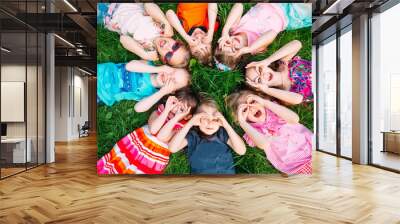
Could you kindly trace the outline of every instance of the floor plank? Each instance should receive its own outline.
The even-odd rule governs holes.
[[[56,147],[56,163],[39,167],[21,174],[0,181],[0,223],[179,223],[388,223],[400,223],[400,175],[369,166],[354,165],[349,161],[315,151],[313,162],[314,174],[310,177],[293,177],[285,178],[279,175],[246,176],[242,175],[235,177],[178,177],[170,176],[142,177],[132,176],[98,177],[96,173],[96,138],[91,137],[68,143],[58,143]]]

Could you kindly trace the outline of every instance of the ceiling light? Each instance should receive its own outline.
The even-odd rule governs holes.
[[[78,71],[79,70],[82,72],[91,76],[92,74],[89,72],[78,67]]]
[[[342,14],[344,9],[346,8],[356,0],[337,0],[327,8],[322,14]]]
[[[335,8],[333,7],[337,7],[336,6],[340,1],[341,0],[336,0],[336,1],[325,10],[324,10],[323,14],[331,13],[330,12],[331,10]]]
[[[53,35],[68,45],[74,48],[75,48],[75,45],[74,45],[70,42],[60,36],[56,34]]]
[[[10,53],[12,51],[6,48],[2,47],[0,48],[2,52],[3,51],[7,53]]]
[[[67,0],[63,0],[65,4],[67,4],[73,11],[78,12],[78,10]]]

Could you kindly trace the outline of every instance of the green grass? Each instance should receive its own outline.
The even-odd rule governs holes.
[[[249,58],[241,63],[241,69],[227,72],[221,72],[214,68],[199,64],[196,60],[191,59],[189,69],[192,76],[192,88],[199,92],[204,92],[216,100],[220,107],[221,111],[241,136],[244,132],[233,122],[228,109],[224,103],[224,98],[236,89],[241,88],[244,83],[244,73],[243,66],[250,61],[261,60],[268,56],[290,41],[296,39],[302,41],[303,47],[298,55],[305,59],[311,60],[311,27],[299,30],[282,32],[269,47],[267,52]],[[98,157],[100,157],[109,151],[117,141],[135,129],[147,123],[147,120],[151,111],[144,113],[136,113],[133,109],[135,102],[129,101],[122,101],[110,107],[103,105],[98,105],[98,113],[97,117],[98,127],[97,137],[98,145]],[[111,62],[125,62],[139,58],[137,56],[127,51],[120,45],[118,34],[110,32],[99,26],[97,30],[97,59],[98,63]],[[235,155],[235,165],[237,173],[267,174],[269,173],[278,173],[265,158],[265,153],[261,150],[249,146],[245,155],[241,156]],[[190,169],[184,152],[180,152],[172,155],[168,166],[165,172],[167,174],[190,174]],[[313,104],[307,104],[290,107],[299,114],[301,123],[311,130],[313,129]],[[224,23],[233,4],[229,3],[218,4],[219,11],[218,13],[221,24],[219,29],[214,36],[214,46],[220,35]],[[161,9],[164,11],[170,9],[176,10],[176,3],[165,3],[159,4]],[[245,3],[245,12],[255,3]]]

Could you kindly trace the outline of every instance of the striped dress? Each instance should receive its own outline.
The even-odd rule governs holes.
[[[128,134],[116,143],[109,153],[106,154],[97,161],[97,168],[98,174],[162,174],[169,161],[170,152],[167,144],[157,139],[158,138],[150,133],[148,125],[146,125]],[[174,130],[178,130],[183,127],[186,121],[182,120],[175,125]],[[164,105],[160,104],[157,110],[157,114],[160,115],[164,109]],[[170,117],[165,121],[167,122],[174,116],[168,116]]]
[[[114,146],[111,151],[98,160],[97,165],[98,174],[162,174],[168,163],[170,152],[168,149],[168,145],[160,141],[154,136],[151,134],[147,125],[137,129],[121,139]]]

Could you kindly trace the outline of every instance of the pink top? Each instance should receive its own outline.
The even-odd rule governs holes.
[[[264,135],[272,137],[268,148],[262,149],[265,151],[267,158],[275,168],[287,174],[312,174],[312,168],[311,162],[312,156],[312,132],[300,124],[287,124],[286,121],[279,117],[270,110],[266,109],[267,115],[266,121],[263,123],[256,123],[250,124],[257,130]],[[255,145],[251,138],[246,133],[243,137],[250,146],[254,147]]]
[[[247,12],[240,20],[239,24],[231,28],[231,34],[246,33],[249,47],[255,41],[263,34],[268,31],[273,30],[279,33],[284,30],[287,26],[288,22],[282,9],[279,5],[279,3],[258,3]]]

